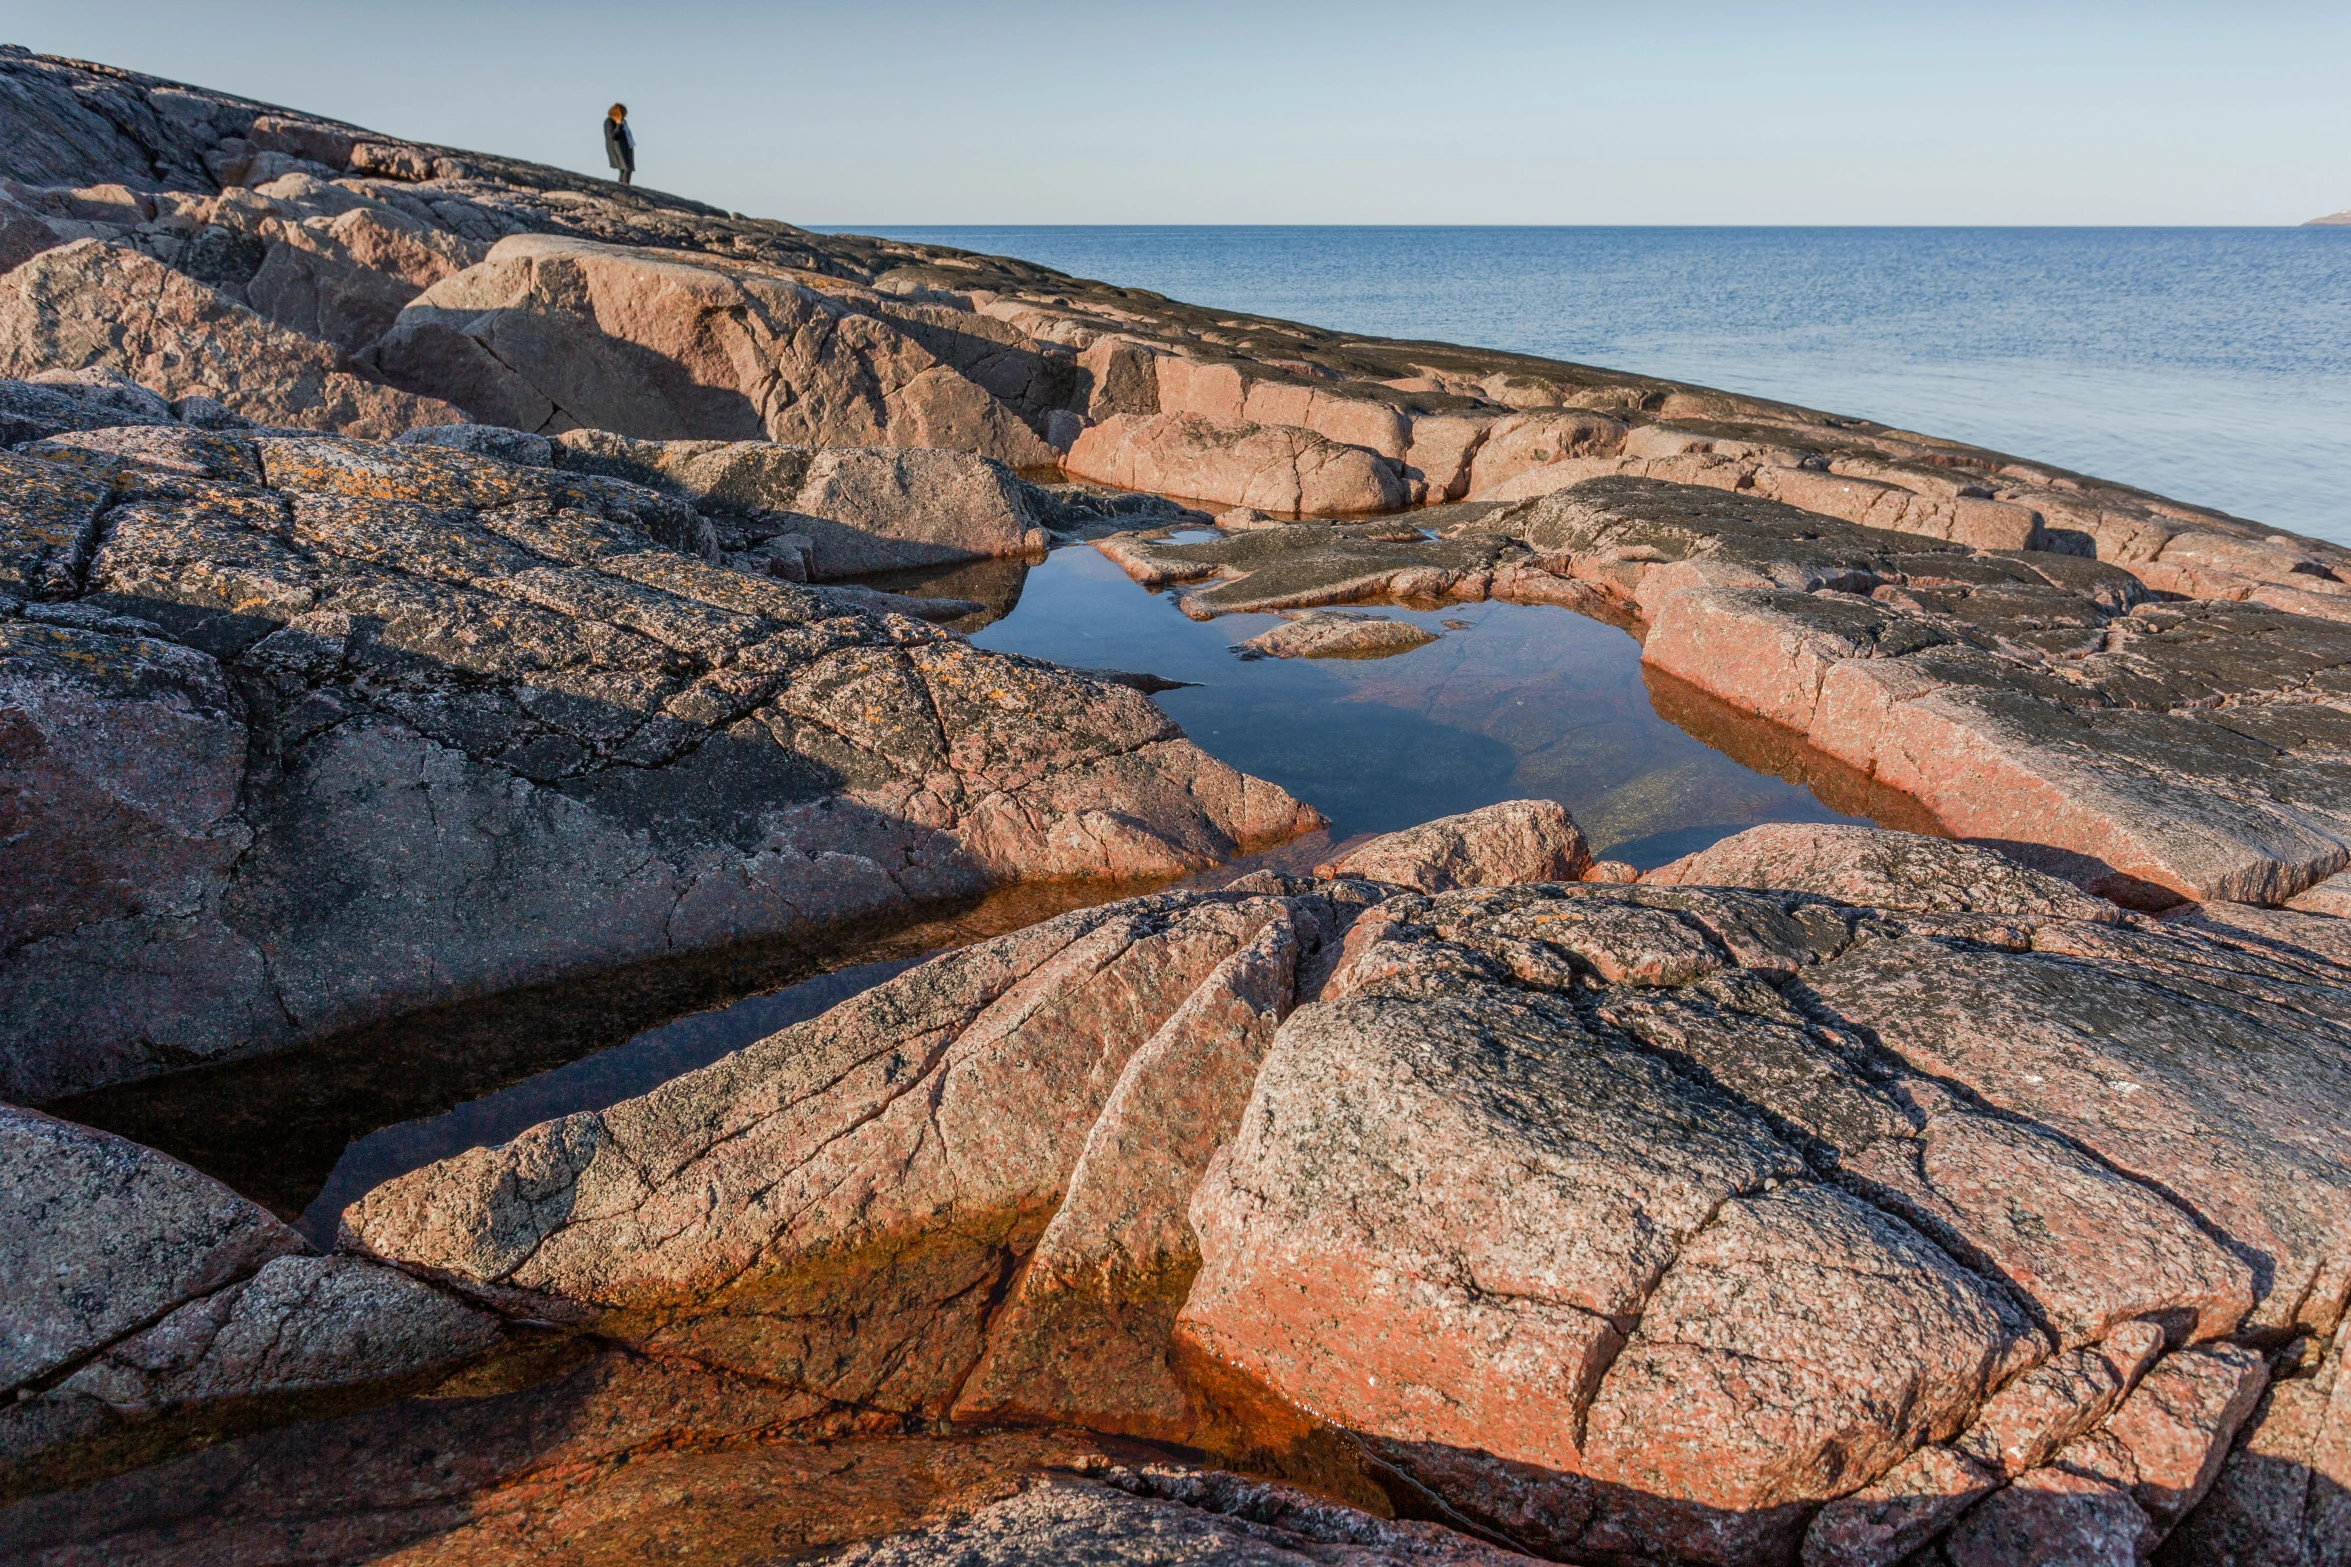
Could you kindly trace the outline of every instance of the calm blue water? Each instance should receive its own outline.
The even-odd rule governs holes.
[[[966,227],[871,230],[891,237],[1002,254],[1192,302],[1368,334],[1511,349],[1763,395],[1960,439],[2125,482],[2292,530],[2351,544],[2351,229],[1254,228]]]
[[[1637,642],[1623,630],[1558,607],[1482,602],[1423,611],[1384,605],[1376,611],[1438,635],[1437,642],[1377,659],[1242,659],[1235,646],[1282,623],[1274,614],[1234,614],[1199,623],[1185,617],[1170,594],[1145,592],[1096,549],[1065,547],[1028,572],[1012,612],[971,635],[975,645],[1080,667],[1143,671],[1192,684],[1152,698],[1205,750],[1235,768],[1274,781],[1326,814],[1336,837],[1386,832],[1508,799],[1542,797],[1567,805],[1599,854],[1649,868],[1762,821],[1848,821],[1800,785],[1735,761],[1660,716],[1642,676]]]

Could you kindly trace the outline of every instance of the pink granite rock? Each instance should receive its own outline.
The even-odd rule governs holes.
[[[1460,888],[1581,879],[1592,863],[1587,843],[1565,808],[1549,800],[1511,801],[1436,820],[1362,844],[1334,864],[1318,869],[1318,874],[1359,877],[1434,893]]]
[[[1753,827],[1642,875],[1645,883],[1775,888],[1808,892],[1850,903],[1891,909],[2054,915],[2075,919],[2113,919],[2119,913],[2112,905],[2054,877],[2030,869],[1989,849],[1933,838],[1863,826],[1785,823]]]
[[[545,1124],[503,1148],[479,1150],[377,1188],[345,1215],[347,1244],[492,1291],[523,1291],[593,1317],[604,1334],[874,1407],[944,1414],[979,1354],[992,1300],[1036,1247],[1086,1149],[1088,1132],[1133,1056],[1226,960],[1283,911],[1281,903],[1244,897],[1175,905],[1145,901],[1062,918],[923,966],[829,1013],[619,1107]]]
[[[1004,405],[877,317],[850,311],[788,276],[681,253],[650,252],[571,239],[519,236],[501,241],[481,264],[434,284],[406,308],[372,355],[393,382],[446,398],[486,421],[550,433],[581,425],[646,439],[769,439],[797,444],[947,446],[999,459],[1016,468],[1053,466],[1055,454]]]
[[[2066,1351],[2024,1373],[1999,1390],[1953,1446],[1996,1477],[2010,1477],[2040,1466],[2052,1453],[2105,1420],[2164,1348],[2163,1329],[2144,1321],[2121,1324],[2102,1344]]]
[[[1290,515],[1339,515],[1397,510],[1406,499],[1398,468],[1363,449],[1339,445],[1311,432],[1291,427],[1215,422],[1195,414],[1165,413],[1149,415],[1116,415],[1082,432],[1063,463],[1067,473],[1076,478],[1231,506],[1247,506]]]
[[[1581,472],[1551,480],[1551,469],[1570,460],[1606,455],[1618,449],[1627,434],[1624,424],[1590,410],[1522,412],[1495,421],[1486,431],[1471,462],[1467,493],[1472,498],[1511,498],[1541,494],[1582,477]]]
[[[1306,905],[1292,904],[1219,965],[1129,1060],[1090,1132],[1069,1179],[1067,1192],[989,1332],[987,1348],[956,1401],[958,1419],[1021,1417],[1180,1440],[1199,1427],[1202,1418],[1171,1360],[1171,1329],[1199,1266],[1199,1251],[1184,1211],[1212,1155],[1233,1135],[1273,1033],[1292,1008],[1298,968],[1332,932]]]
[[[2237,1344],[2219,1344],[2185,1350],[2160,1358],[2098,1432],[2060,1451],[2054,1463],[2127,1489],[2161,1532],[2168,1532],[2202,1499],[2216,1478],[2239,1426],[2254,1408],[2268,1379],[2267,1366],[2259,1353]]]
[[[23,377],[42,370],[104,367],[127,373],[170,398],[203,393],[256,423],[324,429],[380,438],[414,427],[451,423],[464,417],[451,404],[364,379],[338,350],[273,323],[185,275],[137,253],[85,240],[42,253],[0,279],[0,376]]]

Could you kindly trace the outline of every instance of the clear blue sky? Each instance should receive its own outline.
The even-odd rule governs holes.
[[[813,225],[999,223],[1700,223],[2281,224],[2351,205],[2351,4],[1712,5],[1286,0],[1147,6],[1116,0],[868,0],[861,4],[445,0],[286,3],[0,0],[0,38],[310,109],[403,135],[602,172],[595,120],[613,98],[628,100],[639,132],[641,181],[749,212]]]

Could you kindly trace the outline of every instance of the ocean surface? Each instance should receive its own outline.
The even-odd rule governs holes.
[[[914,227],[859,231],[1010,256],[1199,304],[1368,334],[1520,351],[1770,397],[1975,443],[2146,488],[2293,531],[2351,544],[2351,228],[2279,229],[1012,227]]]

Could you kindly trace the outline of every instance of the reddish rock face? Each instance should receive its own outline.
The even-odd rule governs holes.
[[[1946,1446],[1931,1444],[1920,1448],[1870,1485],[1825,1505],[1814,1517],[1805,1535],[1802,1556],[1805,1567],[1888,1567],[1930,1542],[1971,1505],[1994,1490],[2002,1477]]]
[[[1627,428],[1620,422],[1596,413],[1577,410],[1525,412],[1498,419],[1487,429],[1471,463],[1467,492],[1471,498],[1500,496],[1516,484],[1515,494],[1544,494],[1557,485],[1544,482],[1545,471],[1575,459],[1609,455],[1623,443]],[[1558,483],[1569,483],[1583,475],[1562,468]]]
[[[786,540],[798,567],[791,580],[824,579],[965,560],[1037,554],[1050,539],[1040,524],[1042,493],[996,462],[957,450],[882,447],[810,448],[760,441],[642,441],[597,430],[573,430],[554,445],[555,461],[567,470],[612,476],[680,495],[714,516],[732,562],[765,575]]]
[[[2236,1431],[2253,1409],[2267,1381],[2267,1366],[2257,1351],[2227,1343],[2166,1356],[2153,1367],[2102,1429],[2060,1452],[2058,1464],[2127,1488],[2159,1529],[2168,1531],[2200,1501],[2216,1478]]]
[[[354,373],[355,366],[333,347],[275,324],[205,285],[142,255],[84,240],[39,254],[0,280],[0,376],[23,377],[46,370],[104,368],[130,375],[172,399],[202,393],[257,424],[314,428],[384,439],[413,427],[450,423],[464,417],[448,402],[395,389]]]
[[[1062,464],[1072,477],[1210,502],[1222,506],[1248,506],[1279,514],[1319,516],[1392,511],[1406,503],[1404,483],[1397,467],[1362,449],[1339,445],[1305,429],[1211,420],[1195,414],[1163,413],[1148,415],[1117,415],[1081,433]]]
[[[594,1312],[604,1333],[880,1408],[943,1414],[978,1356],[992,1301],[1039,1242],[1086,1148],[1087,1133],[1135,1054],[1285,906],[1246,898],[1186,904],[1148,901],[1065,918],[925,966],[828,1015],[614,1110],[548,1124],[509,1149],[483,1150],[381,1187],[345,1216],[350,1243],[482,1286],[537,1292]],[[1159,1243],[1137,1236],[1139,1274],[1163,1272]],[[1280,996],[1279,964],[1259,985],[1261,1000]],[[1081,1266],[1059,1245],[1047,1268]]]
[[[1564,807],[1550,800],[1508,801],[1380,837],[1355,849],[1331,867],[1317,868],[1320,875],[1353,876],[1434,893],[1461,888],[1582,879],[1593,863],[1586,841]]]
[[[956,1401],[957,1419],[1029,1418],[1178,1440],[1201,1429],[1205,1417],[1168,1354],[1171,1328],[1200,1262],[1185,1210],[1210,1158],[1231,1136],[1254,1084],[1263,1052],[1295,998],[1298,968],[1335,937],[1335,911],[1293,902],[1219,965],[1130,1059],[1088,1135],[1061,1202],[988,1334],[985,1351]]]
[[[2338,1101],[2351,1087],[2351,1065],[2324,1024],[2318,1049],[2275,1050],[2287,1008],[2311,1004],[2330,1016],[2338,1007],[2310,973],[2281,972],[2253,954],[2133,932],[2107,937],[2104,926],[2072,925],[2036,930],[2025,952],[1910,938],[1874,945],[1806,979],[1810,997],[1914,1069],[1967,1085],[1991,1107],[2055,1131],[2117,1174],[2158,1193],[2183,1194],[2252,1269],[2257,1321],[2284,1328],[2307,1310],[2330,1322],[2340,1309],[2342,1255],[2351,1238],[2343,1162],[2305,1139],[2299,1106]],[[2205,991],[2195,978],[2207,956],[2238,971],[2243,989]],[[2218,1283],[2222,1277],[2203,1264],[2196,1274]],[[2257,1081],[2239,1063],[2262,1062]]]
[[[970,451],[1020,467],[1052,468],[1056,455],[1001,402],[875,316],[851,313],[788,275],[694,256],[534,236],[502,240],[481,264],[436,283],[405,308],[372,355],[395,383],[444,397],[489,422],[550,433],[582,425],[647,440],[768,438],[788,444],[938,446]]]
[[[346,1213],[346,1267],[368,1252],[500,1311],[755,1378],[786,1446],[848,1415],[957,1427],[1026,1420],[1176,1442],[1565,1558],[1889,1564],[1920,1548],[2004,1564],[2044,1551],[2142,1554],[2196,1507],[2261,1393],[2267,1366],[2236,1335],[2332,1335],[2350,1251],[2326,1226],[2351,1176],[2279,1120],[2250,1121],[2222,1081],[2132,1060],[2150,1110],[2193,1104],[2232,1140],[2210,1162],[2148,1179],[2051,1104],[2003,1105],[2004,1083],[2080,1071],[2080,1041],[2016,1024],[2015,1008],[2058,1017],[2034,976],[2062,964],[2075,993],[2138,984],[2134,1042],[2266,1027],[2265,1096],[2328,1117],[2351,1097],[2313,1091],[2342,1054],[2315,953],[2092,908],[2073,919],[1975,853],[1920,858],[1914,911],[1854,907],[1811,892],[1572,882],[1427,892],[1261,875],[1224,892],[1166,894],[1082,912],[950,955],[643,1098],[553,1123],[385,1185]],[[301,1373],[246,1354],[242,1305],[205,1308],[217,1356],[183,1372],[166,1341],[111,1351],[88,1391],[291,1385]],[[875,1545],[878,1560],[1046,1525],[1018,1508]],[[695,1391],[662,1444],[732,1454],[736,1417]],[[2274,1437],[2311,1471],[2333,1461],[2328,1428],[2289,1396]],[[645,1504],[636,1480],[574,1484],[555,1520]],[[746,1460],[710,1458],[694,1481],[669,1458],[636,1474],[727,1496]],[[2005,1057],[1928,1056],[1922,1042],[1994,1028]],[[2289,1236],[2259,1197],[2294,1189],[2311,1219]],[[1850,862],[1888,865],[1919,843],[1889,834]],[[337,1343],[297,1312],[277,1332],[289,1343]],[[279,1321],[266,1274],[249,1289],[254,1323]],[[162,1470],[110,1482],[141,1498]],[[499,1457],[482,1476],[542,1471]],[[2239,1528],[2247,1485],[2224,1480]]]

